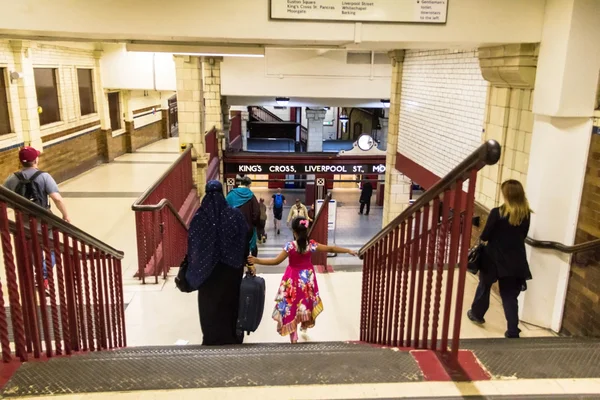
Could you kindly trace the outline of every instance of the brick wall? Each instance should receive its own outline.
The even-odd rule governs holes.
[[[107,152],[107,161],[110,162],[114,160],[115,158],[127,153],[128,143],[128,135],[124,134],[121,134],[117,136],[113,136],[111,130],[107,130],[102,132],[104,132],[106,144]]]
[[[163,139],[163,127],[162,120],[160,120],[155,122],[133,130],[131,134],[131,144],[133,151],[152,143],[157,141]]]
[[[15,145],[10,148],[6,149],[0,151],[0,184],[4,182],[7,177],[14,172],[20,170],[20,164],[18,159],[19,145]]]
[[[482,77],[476,50],[466,51],[440,50],[428,51],[406,50],[403,67],[398,147],[399,152],[439,176],[445,175],[481,144],[488,83]]]
[[[61,182],[84,172],[104,162],[106,150],[106,142],[103,133],[99,128],[91,132],[62,141],[45,147],[44,152],[40,158],[39,167],[53,176],[57,182]]]
[[[563,318],[561,333],[577,336],[600,336],[600,250],[594,253],[590,252],[574,256],[571,267]],[[600,134],[593,134],[591,142],[586,174],[583,189],[579,218],[576,235],[576,243],[581,243],[600,238]]]

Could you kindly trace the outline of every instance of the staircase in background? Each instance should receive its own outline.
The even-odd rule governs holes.
[[[263,107],[259,106],[249,106],[248,109],[251,119],[262,122],[274,123],[281,122],[288,122],[283,120],[278,116]],[[308,129],[302,125],[300,125],[300,141],[303,143],[307,143],[308,135]]]

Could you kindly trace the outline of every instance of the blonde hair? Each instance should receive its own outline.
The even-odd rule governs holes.
[[[525,219],[529,217],[532,212],[525,194],[524,188],[520,182],[516,180],[507,180],[502,184],[501,189],[505,202],[500,208],[500,213],[501,217],[508,217],[509,225],[517,226],[521,224]]]

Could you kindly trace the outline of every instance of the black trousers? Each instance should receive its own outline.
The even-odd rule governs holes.
[[[370,205],[370,200],[366,202],[361,202],[360,207],[360,214],[363,214],[365,206],[366,206],[366,215],[369,215],[370,211],[371,203]]]
[[[507,323],[507,335],[518,336],[520,332],[518,326],[519,321],[518,312],[518,297],[521,291],[522,284],[520,279],[515,278],[502,278],[498,280],[501,299]],[[471,308],[473,315],[478,318],[483,319],[489,307],[491,290],[492,284],[487,284],[480,280]]]
[[[221,345],[240,344],[243,340],[243,333],[237,331],[237,318],[238,314],[240,286],[243,274],[243,268],[233,268],[223,264],[217,264],[211,275],[198,291],[198,305],[201,327],[203,335],[203,345]]]

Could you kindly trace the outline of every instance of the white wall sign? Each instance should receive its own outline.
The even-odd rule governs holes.
[[[328,214],[328,231],[334,231],[336,226],[337,208],[337,201],[332,199],[329,203]],[[316,202],[315,211],[317,215],[323,204],[324,200],[318,199]]]
[[[447,9],[449,0],[372,0],[368,1],[346,0],[270,0],[270,19],[338,21],[383,22],[397,22],[446,24]]]

